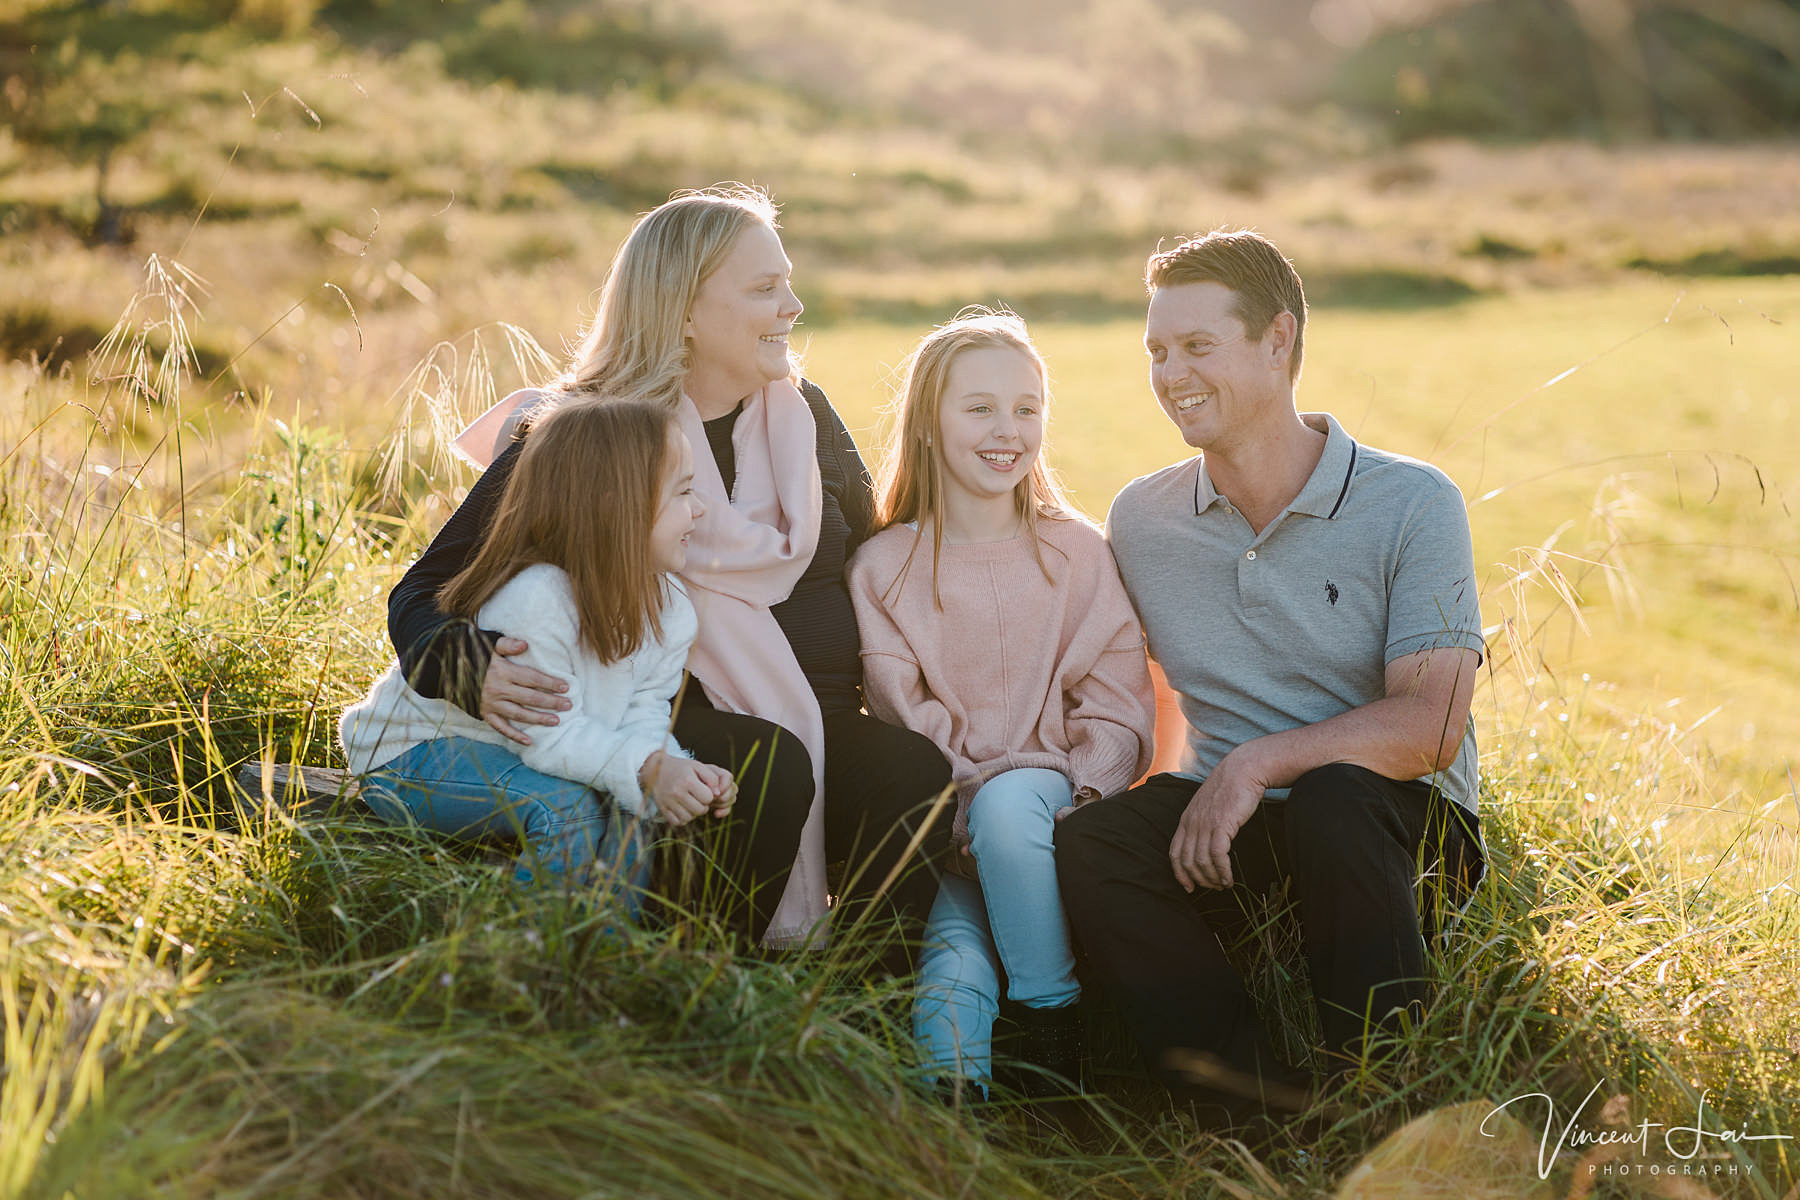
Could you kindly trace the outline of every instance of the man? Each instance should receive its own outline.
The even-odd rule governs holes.
[[[1114,501],[1107,527],[1122,576],[1189,727],[1181,771],[1070,812],[1057,830],[1057,873],[1077,941],[1120,1008],[1152,1071],[1178,1093],[1242,1113],[1300,1074],[1282,1066],[1223,947],[1245,931],[1249,899],[1283,887],[1296,904],[1326,1049],[1338,1070],[1354,1061],[1370,1032],[1388,1028],[1425,1002],[1425,946],[1414,882],[1424,875],[1467,887],[1480,875],[1471,697],[1483,648],[1465,502],[1449,478],[1427,464],[1358,444],[1331,416],[1296,411],[1307,306],[1298,274],[1272,243],[1254,232],[1213,232],[1149,258],[1146,342],[1155,397],[1199,456],[1131,482]]]

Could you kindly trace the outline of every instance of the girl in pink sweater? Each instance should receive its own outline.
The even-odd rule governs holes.
[[[1060,810],[1125,789],[1151,761],[1154,705],[1142,634],[1102,534],[1073,511],[1041,455],[1048,397],[1047,372],[1019,317],[980,310],[930,332],[914,351],[883,471],[879,533],[860,548],[847,572],[861,635],[866,700],[870,714],[929,736],[950,759],[956,788],[956,873],[945,875],[927,924],[914,1011],[914,1029],[934,1079],[964,1075],[985,1091],[990,1080],[992,1035],[1004,978],[1009,1011],[1020,1030],[1016,1056],[1034,1069],[1019,1079],[1026,1092],[1045,1095],[1080,1072],[1079,986],[1053,867],[1053,829]]]

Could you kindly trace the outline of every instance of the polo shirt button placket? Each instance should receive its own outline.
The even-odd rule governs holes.
[[[1266,611],[1269,603],[1267,588],[1269,581],[1265,572],[1259,569],[1253,570],[1258,561],[1258,549],[1248,547],[1239,561],[1238,579],[1240,604],[1246,615],[1260,615]]]

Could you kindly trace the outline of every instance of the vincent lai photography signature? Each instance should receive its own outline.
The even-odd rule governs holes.
[[[1793,1135],[1778,1133],[1751,1133],[1748,1126],[1708,1125],[1705,1117],[1710,1093],[1701,1093],[1692,1124],[1669,1125],[1647,1119],[1629,1124],[1625,1095],[1615,1095],[1608,1100],[1599,1115],[1601,1129],[1580,1127],[1581,1116],[1607,1081],[1600,1079],[1557,1129],[1558,1114],[1554,1099],[1546,1092],[1527,1093],[1505,1101],[1490,1111],[1479,1127],[1484,1136],[1495,1137],[1488,1124],[1503,1111],[1532,1102],[1541,1104],[1543,1117],[1537,1167],[1539,1179],[1547,1179],[1559,1156],[1566,1150],[1581,1154],[1595,1171],[1603,1160],[1609,1167],[1633,1148],[1641,1160],[1653,1156],[1653,1136],[1674,1164],[1689,1164],[1699,1159],[1717,1157],[1717,1148],[1732,1144],[1793,1139]],[[1608,1152],[1595,1155],[1596,1147]]]

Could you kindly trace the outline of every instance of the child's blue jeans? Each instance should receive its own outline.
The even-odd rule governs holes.
[[[926,925],[913,1013],[914,1031],[928,1072],[935,1077],[955,1073],[985,1086],[991,1081],[991,1039],[1004,976],[1009,999],[1032,1008],[1062,1008],[1080,998],[1071,945],[1056,879],[1053,846],[1055,813],[1072,802],[1072,784],[1060,772],[1026,767],[990,779],[971,800],[968,823],[980,883],[945,874]]]
[[[590,876],[615,880],[629,914],[635,916],[638,892],[647,884],[650,864],[640,821],[618,809],[610,798],[582,784],[537,772],[504,747],[459,736],[424,741],[362,777],[363,797],[375,814],[389,823],[417,826],[460,839],[515,835],[524,844],[514,870],[518,883],[584,884]]]

